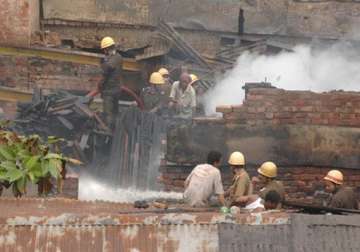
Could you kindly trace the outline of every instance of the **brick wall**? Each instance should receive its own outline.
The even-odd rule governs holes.
[[[88,65],[66,62],[52,60],[42,59],[34,57],[10,56],[0,56],[0,86],[13,87],[25,90],[31,90],[35,84],[40,88],[49,89],[55,89],[57,88],[69,90],[79,90],[88,91],[94,89],[101,77],[101,71],[100,67]]]
[[[0,44],[14,45],[21,46],[29,46],[31,34],[38,29],[39,25],[39,0],[0,0]]]
[[[348,152],[352,139],[358,137],[358,130],[360,126],[360,93],[338,91],[323,93],[316,93],[308,91],[290,91],[273,88],[250,88],[242,105],[226,106],[218,106],[217,111],[223,113],[223,118],[216,120],[204,119],[200,126],[197,118],[193,122],[192,127],[168,133],[167,160],[163,161],[161,168],[162,175],[161,180],[166,190],[183,191],[183,182],[196,164],[200,161],[199,155],[208,153],[205,143],[212,148],[221,150],[226,158],[233,150],[240,150],[246,155],[248,163],[248,172],[253,176],[257,175],[256,168],[260,163],[269,159],[281,164],[279,171],[279,179],[284,182],[287,194],[293,199],[311,198],[315,191],[323,187],[322,178],[331,169],[339,169],[344,172],[346,184],[355,188],[360,193],[360,173],[357,158],[352,156],[352,152]],[[223,183],[226,187],[230,185],[232,177],[229,167],[222,168]],[[288,132],[294,132],[301,137],[301,144],[297,144],[293,134]],[[319,134],[313,131],[314,127],[324,132],[313,139],[309,136]],[[331,145],[334,138],[343,140],[344,144]],[[341,134],[342,130],[349,131],[352,136],[346,141],[346,134]],[[343,163],[335,163],[338,158],[343,158]],[[290,155],[288,149],[296,152]],[[354,159],[356,165],[350,165]],[[271,139],[270,134],[276,135]],[[298,130],[303,126],[305,130]],[[336,158],[332,159],[335,155],[340,155]],[[319,159],[313,159],[315,155]],[[268,130],[273,133],[267,134]],[[285,127],[291,129],[286,131]],[[317,127],[312,125],[322,125]],[[175,146],[178,142],[180,146]],[[183,138],[185,142],[181,142]]]
[[[347,126],[356,127],[360,126],[360,92],[350,92],[336,91],[324,93],[316,93],[308,91],[290,91],[281,89],[265,88],[255,88],[249,90],[243,105],[227,106],[219,106],[216,111],[223,113],[223,118],[229,123],[234,123],[254,125],[258,125],[269,124],[273,125],[292,124],[321,125],[332,126]]]
[[[89,91],[95,88],[101,77],[101,71],[100,67],[74,63],[43,59],[34,57],[8,56],[0,55],[0,86],[15,88],[20,90],[31,91],[36,85],[40,88],[45,89],[58,89],[82,91]],[[5,118],[10,119],[14,119],[16,114],[16,109],[17,105],[15,101],[0,101],[0,108],[3,110]]]
[[[329,168],[307,167],[280,167],[278,179],[284,183],[287,197],[294,199],[311,199],[316,191],[323,189],[323,178],[330,169]],[[182,192],[184,190],[183,185],[186,178],[190,173],[194,166],[184,166],[164,165],[160,168],[162,173],[161,180],[165,190]],[[353,187],[358,192],[360,192],[360,170],[354,169],[339,169],[344,173],[346,185]],[[232,179],[232,175],[229,167],[222,167],[221,170],[224,188],[228,188],[230,186]],[[251,177],[257,175],[257,167],[251,166],[247,168],[247,170]],[[262,185],[258,185],[254,188],[256,193]]]

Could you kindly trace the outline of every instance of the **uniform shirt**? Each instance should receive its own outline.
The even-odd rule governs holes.
[[[102,87],[102,91],[110,94],[113,92],[119,92],[119,87],[121,86],[122,74],[122,56],[115,52],[112,54],[108,55],[103,59],[101,63],[101,67],[103,71]]]
[[[266,194],[270,191],[274,190],[275,191],[280,195],[281,199],[281,201],[284,201],[285,197],[285,192],[283,184],[279,181],[271,180],[266,186],[260,190],[259,196],[264,200],[265,200]]]
[[[230,194],[229,195],[229,200],[230,204],[234,204],[239,197],[244,196],[251,195],[252,193],[252,184],[249,176],[247,172],[244,170],[239,175],[235,175],[231,186],[229,189]]]
[[[224,194],[221,177],[220,171],[215,167],[209,164],[202,164],[195,167],[187,178],[185,182],[186,186],[184,194],[184,198],[187,203],[194,207],[203,207],[208,205],[209,199],[212,195],[219,195]]]
[[[173,83],[170,94],[170,98],[174,99],[177,103],[179,111],[178,111],[180,116],[186,118],[191,118],[192,116],[193,108],[196,108],[196,93],[193,87],[190,85],[183,91],[181,87],[180,88],[180,83],[181,82],[177,81]]]
[[[164,92],[160,92],[151,87],[147,87],[142,90],[142,99],[144,103],[145,110],[149,111],[160,105],[162,100],[162,96],[166,95],[165,94]]]
[[[329,207],[337,208],[352,209],[357,209],[359,208],[357,198],[355,193],[351,188],[345,187],[340,187],[338,191],[332,196],[329,203]]]

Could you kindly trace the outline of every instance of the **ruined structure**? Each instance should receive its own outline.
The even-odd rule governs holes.
[[[176,72],[181,65],[186,65],[201,78],[207,88],[215,85],[214,78],[232,68],[238,57],[246,51],[270,54],[291,50],[295,44],[312,42],[315,38],[322,45],[329,45],[342,38],[356,39],[356,29],[360,24],[360,2],[356,0],[339,1],[317,0],[126,0],[0,0],[0,106],[3,116],[11,119],[16,117],[17,102],[32,101],[35,88],[39,88],[45,93],[60,89],[83,95],[93,90],[101,77],[99,41],[104,35],[111,35],[120,45],[119,49],[127,55],[123,66],[127,87],[138,94],[147,81],[149,73],[165,65]],[[0,198],[0,251],[226,251],[359,251],[359,218],[355,216],[302,215],[290,211],[231,214],[220,214],[217,209],[189,209],[180,204],[172,206],[168,210],[156,209],[152,206],[146,210],[135,209],[129,204],[94,202],[64,199],[20,199]],[[263,161],[272,160],[279,165],[280,179],[284,181],[287,196],[299,200],[311,200],[315,191],[322,188],[321,179],[330,168],[342,169],[346,183],[360,191],[359,143],[360,135],[360,93],[336,91],[321,93],[306,91],[290,91],[259,85],[255,87],[250,85],[246,89],[246,99],[231,106],[220,106],[216,109],[222,117],[212,118],[206,117],[194,118],[191,124],[173,128],[167,132],[167,150],[159,170],[164,188],[169,191],[182,191],[184,180],[196,164],[203,162],[207,152],[212,149],[222,150],[224,157],[222,173],[225,186],[230,185],[231,175],[225,161],[231,151],[240,150],[246,155],[248,173],[255,175],[256,169]],[[95,171],[98,179],[105,174],[113,184],[150,188],[155,179],[146,168],[147,163],[153,161],[165,126],[153,115],[132,112],[119,120],[118,131],[112,150],[113,165],[107,170],[100,168]],[[90,132],[70,139],[84,149],[87,144],[98,145],[97,138],[88,143]],[[78,180],[68,178],[64,193],[74,197]],[[85,108],[74,113],[85,113],[84,118],[94,120],[95,114]],[[63,115],[60,127],[70,129],[72,121]],[[40,111],[45,122],[48,111]],[[140,53],[129,56],[129,49]],[[128,95],[124,95],[123,100],[132,100]],[[44,122],[34,113],[38,123]],[[145,146],[148,152],[139,152]],[[91,153],[96,158],[99,153]]]
[[[247,167],[251,174],[256,175],[256,168],[266,161],[271,160],[279,165],[280,179],[284,180],[288,195],[292,198],[302,198],[313,195],[324,175],[329,169],[336,168],[345,172],[345,181],[350,185],[360,189],[359,151],[360,117],[360,92],[351,92],[335,91],[324,93],[316,93],[308,91],[290,91],[273,88],[249,88],[243,105],[225,106],[218,106],[217,111],[222,113],[222,118],[196,118],[191,126],[178,128],[168,133],[168,145],[167,154],[162,167],[164,182],[170,190],[182,190],[184,180],[194,166],[199,163],[204,162],[206,153],[213,149],[221,150],[224,156],[224,163],[226,167],[226,159],[231,152],[237,150],[243,152],[247,160]],[[231,183],[231,173],[225,166],[223,170],[226,184]]]

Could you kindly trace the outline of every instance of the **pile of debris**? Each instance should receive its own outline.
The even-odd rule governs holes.
[[[43,95],[41,90],[36,90],[31,103],[23,103],[18,105],[18,116],[11,128],[18,133],[26,135],[38,134],[45,139],[51,135],[65,139],[61,143],[60,149],[65,155],[82,161],[87,167],[86,171],[100,180],[118,187],[119,185],[127,187],[131,186],[144,189],[156,189],[156,180],[161,157],[164,153],[163,143],[168,125],[167,121],[153,113],[141,111],[138,107],[120,102],[119,112],[116,119],[116,126],[113,132],[109,129],[101,119],[99,114],[90,109],[91,97],[75,95],[66,91],[59,90],[51,94]],[[171,119],[173,124],[182,123],[176,120]]]
[[[51,136],[61,137],[65,140],[61,146],[63,151],[67,154],[81,160],[86,163],[90,161],[86,150],[89,146],[89,135],[95,132],[106,135],[110,134],[110,130],[101,119],[98,113],[92,111],[89,107],[92,97],[74,95],[66,91],[60,90],[47,95],[43,95],[41,90],[35,90],[31,103],[18,103],[18,114],[14,124],[11,127],[17,132],[28,135],[37,134],[44,138]]]

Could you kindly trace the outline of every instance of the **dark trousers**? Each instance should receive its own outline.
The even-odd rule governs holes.
[[[117,93],[110,94],[108,93],[103,93],[102,97],[103,99],[103,110],[105,117],[105,121],[107,125],[110,129],[114,129],[115,125],[115,121],[118,114],[118,110],[119,104],[118,106],[119,97]]]

